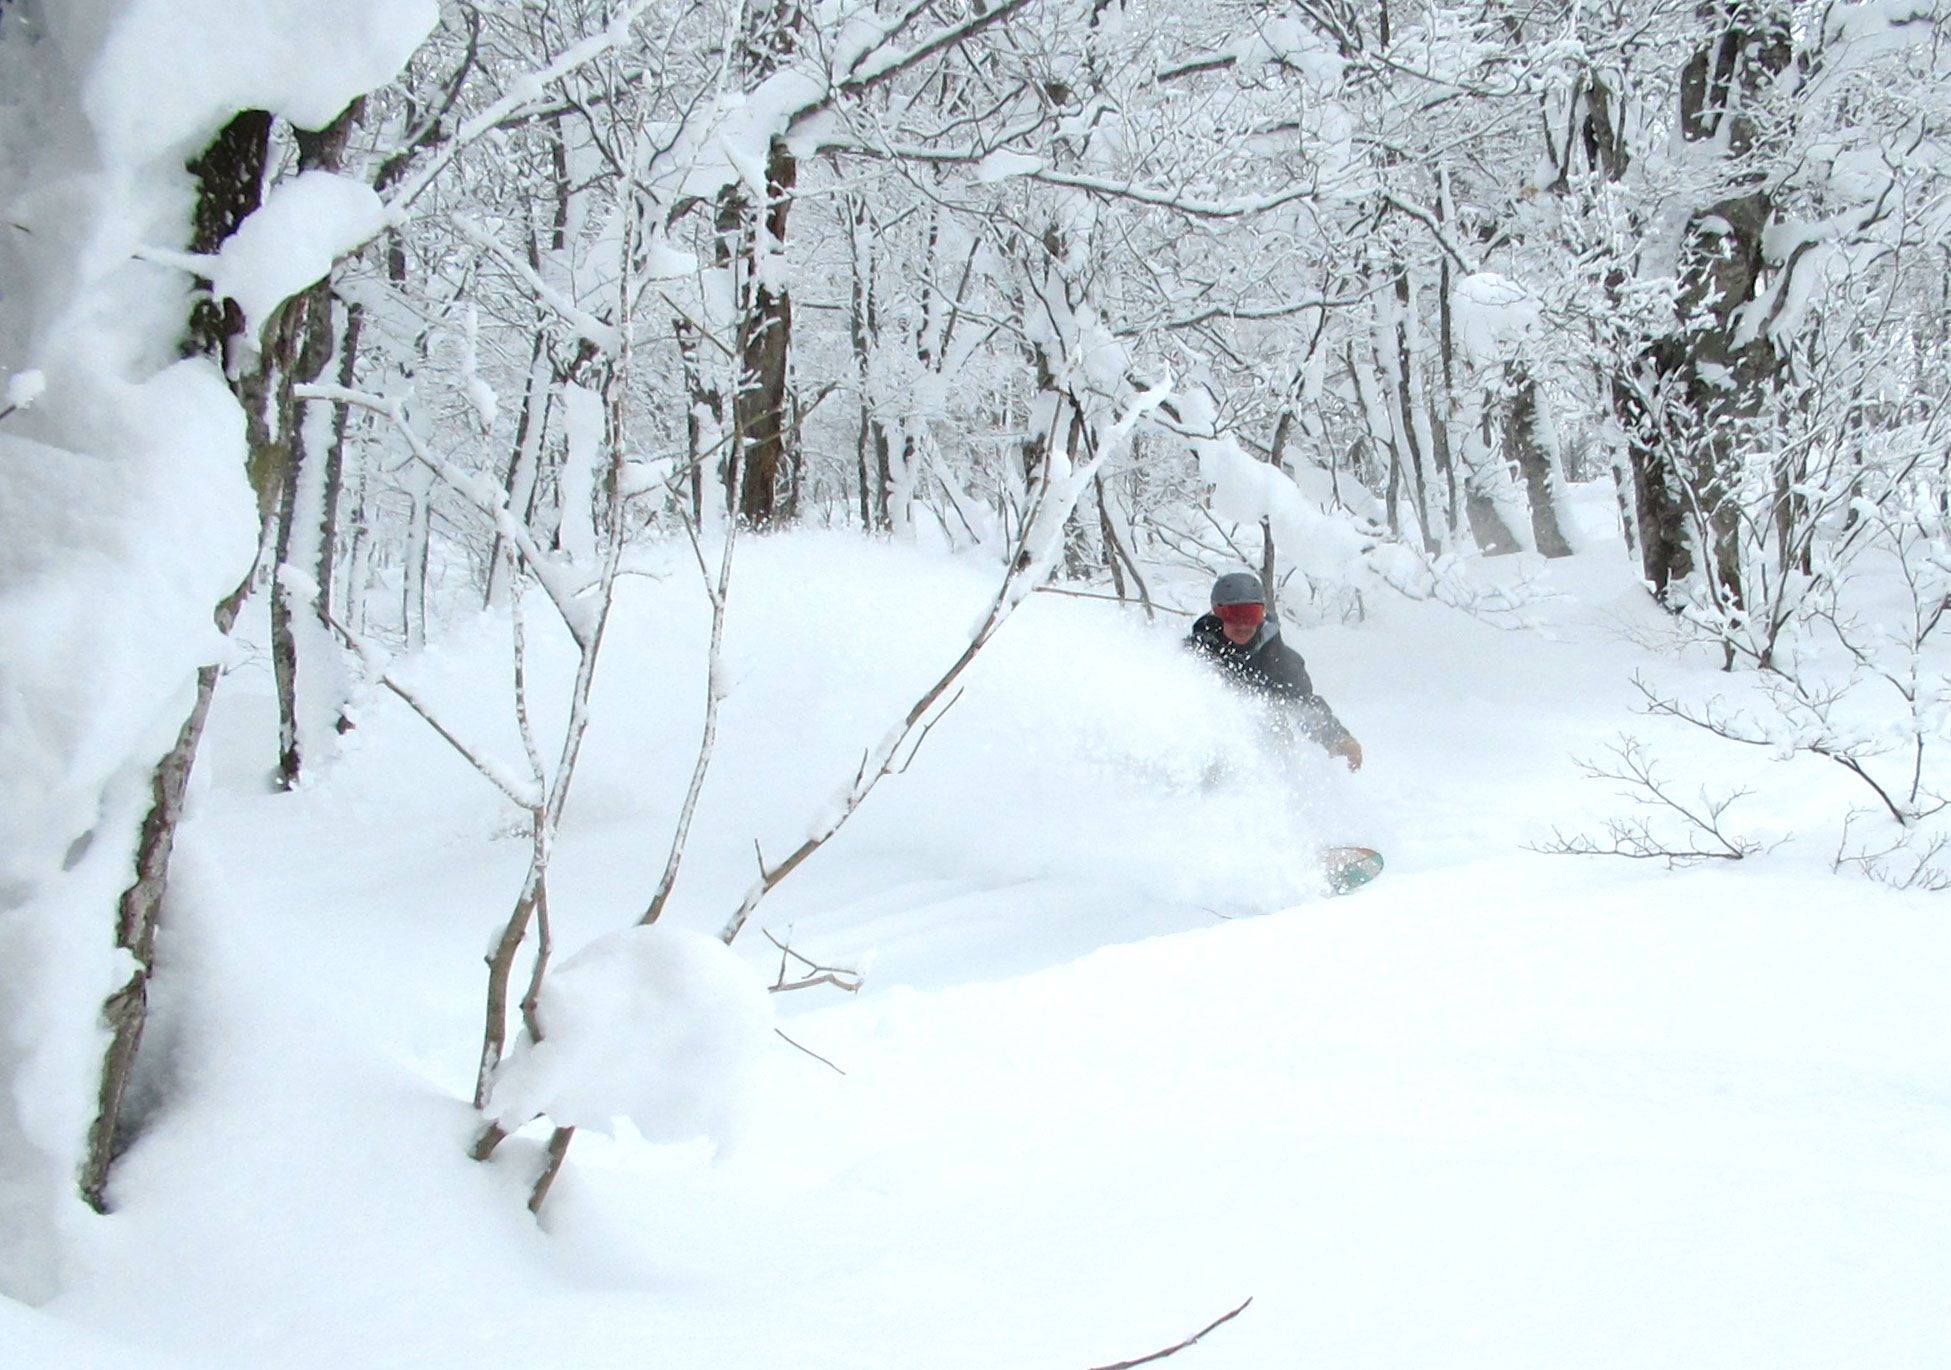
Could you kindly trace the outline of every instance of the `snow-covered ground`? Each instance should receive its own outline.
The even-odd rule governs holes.
[[[736,947],[756,980],[778,969],[765,929],[823,963],[868,969],[858,996],[823,988],[771,996],[779,1028],[823,1062],[770,1034],[738,1117],[713,1139],[655,1145],[630,1126],[580,1133],[539,1227],[522,1208],[543,1135],[523,1133],[486,1166],[466,1160],[486,946],[513,901],[527,852],[499,798],[401,707],[375,696],[329,774],[295,795],[269,795],[270,682],[254,665],[233,672],[214,722],[164,948],[152,1058],[165,1063],[166,1099],[44,1309],[0,1300],[0,1362],[10,1366],[437,1367],[1098,1367],[1164,1349],[1252,1298],[1175,1367],[1940,1367],[1951,1363],[1951,929],[1942,898],[1828,873],[1846,795],[1823,776],[1633,718],[1631,672],[1710,676],[1641,645],[1660,625],[1605,533],[1607,492],[1591,492],[1586,554],[1547,568],[1535,629],[1508,633],[1449,609],[1371,592],[1364,623],[1289,632],[1368,758],[1353,777],[1314,755],[1286,776],[1252,764],[1250,720],[1175,647],[1184,618],[1149,624],[1101,602],[1038,594],[1003,632],[912,767],[764,905]],[[724,737],[669,923],[715,933],[753,875],[753,841],[775,857],[963,640],[994,586],[983,568],[920,552],[808,532],[747,543],[734,588]],[[697,738],[705,613],[694,573],[628,581],[553,882],[562,952],[634,922],[656,882]],[[1764,859],[1697,869],[1529,852],[1553,828],[1591,831],[1626,804],[1574,766],[1626,726],[1643,732],[1678,776],[1759,787],[1739,812],[1757,838],[1798,837]],[[477,736],[504,730],[503,627],[484,619],[414,665],[415,682]],[[1368,841],[1388,852],[1388,875],[1350,898],[1320,898],[1305,855],[1323,841]]]

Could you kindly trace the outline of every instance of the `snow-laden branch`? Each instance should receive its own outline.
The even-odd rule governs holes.
[[[486,251],[527,285],[541,301],[550,307],[581,336],[607,355],[614,355],[620,347],[620,331],[584,309],[565,293],[550,284],[530,265],[487,230],[464,216],[454,216],[453,225],[461,236]]]
[[[1384,192],[1380,198],[1384,204],[1424,225],[1438,244],[1465,275],[1477,273],[1479,267],[1457,241],[1447,225],[1433,213],[1392,193]]]
[[[415,713],[463,759],[515,805],[533,814],[543,806],[544,798],[539,778],[523,778],[509,771],[486,752],[466,742],[440,720],[436,713],[408,686],[391,673],[386,657],[362,636],[353,632],[323,607],[322,597],[312,597],[325,624],[360,659],[368,674]]]
[[[1126,200],[1172,210],[1195,218],[1228,219],[1251,218],[1298,202],[1317,198],[1319,187],[1311,182],[1268,195],[1243,197],[1232,200],[1208,200],[1187,196],[1164,187],[1145,185],[1132,181],[1059,170],[1045,166],[1023,173],[1027,179],[1062,188],[1081,190],[1102,197]]]
[[[1265,321],[1289,317],[1300,313],[1355,307],[1368,301],[1374,291],[1365,291],[1355,294],[1331,296],[1319,294],[1305,298],[1271,305],[1251,306],[1235,304],[1212,305],[1190,314],[1165,319],[1158,326],[1168,330],[1180,330],[1194,328],[1217,319],[1240,321]]]
[[[1124,200],[1179,212],[1191,217],[1222,220],[1251,218],[1299,202],[1319,198],[1320,188],[1313,181],[1269,194],[1226,200],[1194,197],[1165,186],[1053,168],[1042,157],[993,144],[936,150],[908,145],[877,146],[857,140],[822,139],[820,151],[843,152],[895,161],[971,165],[977,168],[977,179],[987,181],[1018,178],[1059,188],[1082,191],[1101,198]]]
[[[832,92],[817,104],[795,114],[794,126],[829,106],[833,94],[858,94],[896,77],[904,71],[1002,21],[1027,6],[1030,0],[1006,0],[990,9],[980,10],[964,21],[946,26],[925,40],[904,49],[891,48],[886,41],[931,7],[935,0],[921,0],[882,29],[883,39],[849,61],[847,75],[833,85]]]
[[[387,418],[406,441],[412,457],[492,522],[498,533],[517,549],[534,573],[577,644],[586,648],[592,632],[591,613],[582,601],[592,584],[570,573],[564,563],[541,548],[526,525],[511,512],[506,493],[476,473],[461,468],[434,453],[406,419],[403,401],[339,386],[310,384],[293,388],[299,400],[341,404],[364,408]]]
[[[410,206],[431,183],[468,146],[497,127],[543,101],[545,88],[625,43],[636,20],[651,7],[655,0],[629,0],[605,28],[572,45],[546,66],[518,78],[507,93],[462,124],[453,137],[443,145],[426,166],[405,179],[386,202],[387,222],[397,224]]]

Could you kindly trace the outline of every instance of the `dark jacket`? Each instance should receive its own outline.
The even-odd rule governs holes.
[[[1231,682],[1274,705],[1275,719],[1328,749],[1351,735],[1320,696],[1315,694],[1302,656],[1284,644],[1273,620],[1264,621],[1247,644],[1236,644],[1226,637],[1218,614],[1208,613],[1195,620],[1185,646],[1214,663]]]

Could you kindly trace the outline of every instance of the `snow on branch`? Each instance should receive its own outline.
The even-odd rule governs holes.
[[[715,581],[707,565],[695,522],[687,517],[683,524],[701,574],[711,608],[711,621],[706,670],[706,697],[701,741],[667,854],[666,866],[639,922],[651,925],[659,920],[674,888],[704,785],[715,750],[720,707],[727,691],[723,682],[723,642],[738,529],[737,520],[728,520]],[[736,508],[743,462],[734,465],[729,503]]]
[[[1368,560],[1368,568],[1384,585],[1410,601],[1440,603],[1503,631],[1518,631],[1536,626],[1535,607],[1555,596],[1545,576],[1536,569],[1526,568],[1512,585],[1475,584],[1466,577],[1467,560],[1455,554],[1428,556],[1407,543],[1377,544]]]
[[[543,101],[545,88],[626,42],[636,19],[652,6],[653,0],[629,0],[605,28],[572,45],[542,69],[519,77],[507,93],[461,125],[452,138],[417,173],[405,179],[386,203],[388,223],[397,223],[435,178],[468,146],[497,127]]]
[[[455,216],[452,221],[455,228],[462,236],[491,255],[513,273],[582,337],[607,355],[614,355],[620,348],[620,331],[580,307],[567,295],[544,280],[532,266],[510,250],[492,234],[465,216]]]
[[[349,177],[314,168],[273,185],[259,207],[246,216],[215,253],[200,254],[150,246],[136,247],[133,257],[209,280],[213,296],[233,301],[243,313],[252,345],[278,307],[330,274],[334,264],[382,232],[387,222],[383,203],[370,187]]]
[[[1475,274],[1480,268],[1462,248],[1447,225],[1432,212],[1409,202],[1392,193],[1384,192],[1381,196],[1382,202],[1391,208],[1421,223],[1430,233],[1436,242],[1465,275]]]
[[[337,386],[312,384],[294,387],[294,394],[301,400],[341,404],[365,408],[386,417],[406,441],[412,456],[492,523],[500,535],[516,548],[534,573],[579,647],[587,647],[593,631],[591,615],[581,600],[593,584],[570,574],[561,560],[540,549],[527,526],[509,510],[506,494],[493,484],[437,455],[406,420],[403,401]]]
[[[313,601],[328,628],[359,658],[370,676],[404,703],[474,769],[517,806],[531,813],[541,810],[544,800],[539,771],[532,777],[520,777],[503,767],[489,754],[465,741],[443,723],[435,712],[408,686],[393,675],[384,656],[368,641],[348,628],[324,608],[322,600],[315,597]]]
[[[885,42],[934,5],[934,0],[920,0],[882,28],[883,40],[849,60],[847,75],[834,85],[834,93],[855,95],[897,76],[904,71],[998,23],[1027,6],[1030,0],[1006,0],[992,8],[979,10],[961,23],[948,25],[921,42],[906,49],[890,49]],[[829,104],[830,96],[817,107],[795,114],[795,124]]]

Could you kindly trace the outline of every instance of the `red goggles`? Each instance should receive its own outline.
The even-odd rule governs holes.
[[[1214,610],[1224,624],[1230,627],[1239,628],[1258,627],[1265,619],[1265,605],[1249,602],[1218,605]]]

